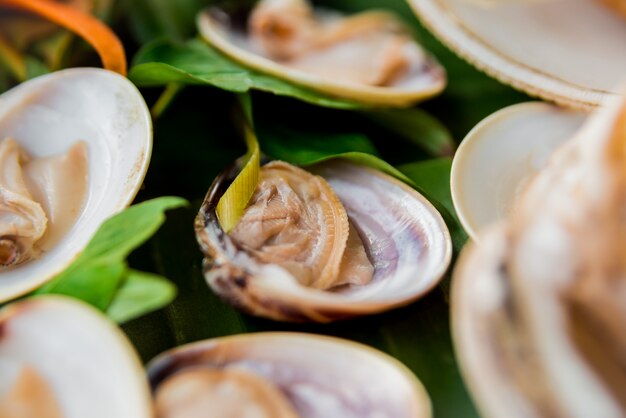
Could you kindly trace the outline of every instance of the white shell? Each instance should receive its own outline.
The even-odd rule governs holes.
[[[504,218],[509,212],[515,200],[532,176],[546,164],[553,151],[561,144],[569,139],[580,127],[586,118],[586,113],[565,110],[545,103],[531,102],[510,106],[489,116],[472,129],[462,142],[454,157],[451,173],[451,190],[454,205],[460,221],[472,239],[477,240],[480,231],[494,222]]]
[[[321,77],[291,68],[264,57],[256,53],[248,40],[240,33],[233,30],[211,14],[211,9],[198,14],[198,30],[205,40],[231,58],[251,68],[332,96],[340,97],[367,104],[404,107],[429,98],[441,93],[447,83],[445,70],[433,57],[429,57],[424,66],[424,70],[410,75],[410,80],[404,80],[401,86],[382,87],[343,82]]]
[[[255,314],[279,320],[327,322],[362,315],[377,313],[408,304],[424,295],[438,284],[447,270],[452,256],[451,238],[444,220],[431,203],[411,187],[384,173],[346,160],[335,160],[308,167],[308,170],[326,179],[345,207],[348,215],[359,231],[375,268],[373,281],[365,285],[348,287],[337,291],[324,291],[300,285],[287,271],[275,265],[261,264],[243,251],[223,232],[215,215],[215,207],[223,184],[218,180],[211,188],[196,220],[196,236],[206,257],[205,278],[214,291],[230,302]]]
[[[69,298],[56,296],[44,296],[15,303],[0,312],[0,397],[8,390],[22,366],[27,365],[36,371],[45,381],[53,392],[64,418],[152,418],[152,408],[149,388],[141,362],[125,335],[103,315],[86,304]]]
[[[92,68],[63,70],[37,78],[16,87],[0,96],[0,140],[11,136],[34,158],[65,153],[76,141],[83,140],[87,144],[89,180],[88,193],[82,213],[66,236],[49,251],[24,264],[0,273],[0,302],[11,299],[35,289],[66,268],[80,253],[102,222],[131,203],[143,181],[149,163],[152,147],[152,127],[149,111],[139,91],[125,78],[113,72]]]
[[[370,347],[340,339],[300,333],[257,333],[230,337],[226,337],[203,341],[177,348],[160,355],[148,365],[148,373],[155,388],[168,377],[187,368],[205,367],[210,368],[239,368],[259,375],[275,385],[281,390],[303,418],[327,418],[331,417],[354,418],[427,418],[432,415],[429,397],[421,383],[407,368],[395,359]]]
[[[424,23],[449,47],[478,68],[501,81],[535,96],[576,107],[596,107],[609,97],[616,95],[626,73],[626,21],[596,0],[495,1],[491,2],[476,0],[408,0]]]

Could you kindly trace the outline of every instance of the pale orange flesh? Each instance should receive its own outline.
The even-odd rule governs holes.
[[[0,397],[0,418],[64,418],[59,404],[50,386],[42,376],[35,370],[27,366],[23,366],[15,382],[9,391],[2,397]]]
[[[398,20],[384,12],[367,12],[351,17],[339,19],[318,19],[310,5],[304,0],[263,0],[257,6],[251,15],[249,22],[250,39],[266,56],[290,67],[336,81],[376,86],[389,86],[406,74],[412,66],[420,64],[425,58],[424,53],[411,38]]]
[[[41,250],[48,250],[59,241],[78,219],[86,199],[88,175],[86,145],[82,142],[75,144],[66,154],[37,159],[31,159],[12,138],[0,142],[0,266],[9,266],[22,263],[36,257]]]
[[[367,284],[373,277],[373,269],[357,230],[351,225],[344,207],[330,186],[323,178],[311,174],[304,170],[282,162],[273,162],[262,167],[260,183],[240,221],[231,233],[232,238],[263,263],[278,265],[288,271],[303,285],[324,290],[347,284]]]
[[[167,379],[157,390],[155,403],[158,418],[298,418],[298,415],[280,390],[270,382],[250,372],[236,369],[202,369],[198,368],[180,372]]]

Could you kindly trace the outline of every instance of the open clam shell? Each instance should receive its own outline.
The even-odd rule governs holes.
[[[330,185],[345,207],[348,216],[358,230],[374,269],[373,279],[368,284],[342,287],[336,290],[324,291],[300,285],[283,269],[277,266],[258,262],[223,231],[218,221],[215,210],[218,201],[237,169],[218,178],[211,187],[196,219],[196,235],[205,257],[205,277],[213,290],[229,302],[254,314],[279,320],[328,322],[333,320],[380,312],[412,302],[433,288],[443,276],[451,260],[452,248],[449,232],[440,214],[423,196],[405,184],[379,171],[343,160],[337,160],[310,167],[310,171],[323,177]]]
[[[519,200],[513,213],[465,250],[454,272],[452,298],[452,327],[455,346],[466,381],[485,417],[622,417],[626,414],[624,360],[626,342],[623,325],[626,312],[624,249],[624,219],[626,180],[624,166],[626,143],[626,100],[615,100],[598,110],[575,136],[556,151],[545,169],[538,173]]]
[[[447,0],[408,0],[421,19],[447,46],[481,70],[503,82],[533,95],[565,105],[581,108],[597,107],[608,97],[615,96],[626,72],[626,24],[621,16],[605,7],[596,0],[513,1]]]
[[[293,407],[300,418],[342,417],[347,418],[426,418],[431,416],[431,407],[429,397],[419,380],[403,365],[396,360],[372,348],[340,339],[296,333],[259,333],[213,339],[187,345],[162,354],[149,364],[148,372],[159,403],[159,389],[173,377],[180,377],[178,386],[182,392],[186,372],[205,369],[218,370],[239,370],[259,376],[278,389]]]
[[[423,62],[418,66],[413,66],[407,74],[389,86],[371,86],[354,82],[342,81],[305,72],[288,66],[264,56],[248,37],[246,23],[249,13],[230,14],[225,10],[213,8],[200,13],[197,20],[200,33],[206,41],[231,58],[251,68],[323,93],[371,105],[404,107],[426,99],[440,93],[446,85],[445,71],[434,58],[424,51]],[[336,19],[336,13],[315,11],[316,15],[323,20],[329,16]]]
[[[102,222],[131,203],[143,181],[149,162],[152,146],[152,127],[149,111],[139,91],[125,78],[109,71],[92,68],[64,70],[37,78],[22,84],[0,96],[0,140],[11,137],[34,158],[62,154],[78,141],[86,143],[88,178],[86,198],[81,212],[71,229],[51,248],[35,259],[0,272],[0,301],[5,301],[28,292],[41,285],[68,266],[83,249]]]
[[[478,239],[481,230],[509,215],[514,203],[529,181],[538,171],[544,167],[555,149],[570,138],[580,127],[588,115],[582,112],[567,110],[543,103],[532,102],[514,105],[496,112],[482,121],[466,136],[457,150],[453,161],[451,175],[451,191],[454,205],[460,221],[472,239]]]
[[[0,312],[0,416],[3,408],[6,414],[16,410],[7,405],[20,401],[17,405],[26,406],[41,410],[46,417],[59,416],[66,418],[152,418],[152,403],[148,383],[141,362],[124,334],[103,315],[87,305],[65,297],[46,296],[30,299],[10,305]],[[21,392],[17,388],[26,376],[30,376],[30,384]],[[43,401],[49,401],[48,408],[44,407]],[[58,415],[54,414],[53,409],[57,409]],[[20,394],[22,399],[14,399]]]

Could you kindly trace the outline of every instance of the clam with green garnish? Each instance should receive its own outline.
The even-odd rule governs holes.
[[[270,162],[261,168],[260,181],[238,224],[228,233],[223,230],[216,213],[217,204],[239,167],[220,176],[211,187],[196,220],[196,234],[205,258],[205,276],[212,289],[229,302],[254,314],[287,321],[328,321],[379,312],[407,304],[423,295],[436,285],[447,269],[452,251],[449,232],[440,214],[424,197],[407,185],[379,171],[344,160],[335,160],[302,169],[283,162]]]

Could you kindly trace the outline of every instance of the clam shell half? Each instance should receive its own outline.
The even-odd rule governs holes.
[[[46,296],[29,299],[10,305],[0,312],[0,399],[7,395],[23,367],[31,368],[40,376],[51,391],[63,418],[152,418],[152,404],[148,383],[141,362],[124,334],[102,314],[84,303],[69,298],[56,296]]]
[[[323,93],[371,105],[392,106],[405,107],[439,94],[444,88],[446,84],[446,76],[445,71],[433,57],[428,56],[422,67],[406,75],[397,86],[381,87],[354,83],[344,82],[322,77],[288,67],[259,54],[249,40],[246,34],[245,25],[240,22],[241,16],[231,16],[222,9],[213,8],[203,11],[198,15],[197,22],[200,33],[207,42],[231,58],[250,68]]]
[[[149,163],[152,147],[152,127],[149,111],[139,91],[125,78],[112,72],[92,67],[60,71],[31,80],[16,87],[0,96],[0,140],[11,136],[34,158],[65,153],[74,143],[83,140],[86,144],[88,159],[88,177],[87,194],[82,212],[71,229],[54,247],[33,260],[0,273],[0,302],[11,299],[35,289],[59,273],[75,259],[104,221],[130,204],[141,186]]]
[[[596,107],[609,97],[616,95],[626,72],[626,24],[621,16],[612,12],[596,0],[501,1],[461,0],[409,0],[410,4],[421,19],[448,47],[481,70],[503,82],[532,95],[564,105],[580,108]]]
[[[205,368],[212,369],[235,369],[254,373],[276,386],[294,407],[301,418],[321,418],[331,417],[354,418],[427,418],[431,416],[431,407],[429,397],[419,380],[404,366],[396,360],[372,348],[340,339],[296,333],[258,333],[203,341],[180,347],[160,355],[147,366],[153,389],[158,390],[160,385],[176,374],[184,376],[185,371]]]
[[[348,286],[336,291],[322,291],[300,285],[283,269],[273,265],[260,264],[234,242],[221,228],[215,212],[217,202],[236,172],[237,168],[217,179],[211,187],[196,219],[196,235],[205,257],[205,277],[212,289],[229,302],[254,314],[279,320],[328,322],[333,320],[380,312],[410,303],[426,293],[438,283],[446,271],[451,259],[452,247],[449,232],[440,214],[423,196],[405,184],[376,170],[342,160],[337,160],[307,168],[312,172],[321,176],[330,184],[346,209],[348,216],[359,231],[374,268],[374,277],[369,284],[358,286]]]
[[[583,112],[567,110],[543,103],[531,102],[510,106],[491,115],[482,121],[466,136],[457,150],[452,165],[450,186],[454,205],[460,221],[472,239],[477,240],[482,230],[509,215],[514,203],[529,181],[547,162],[555,149],[561,144],[570,139],[583,123],[587,115]]]

